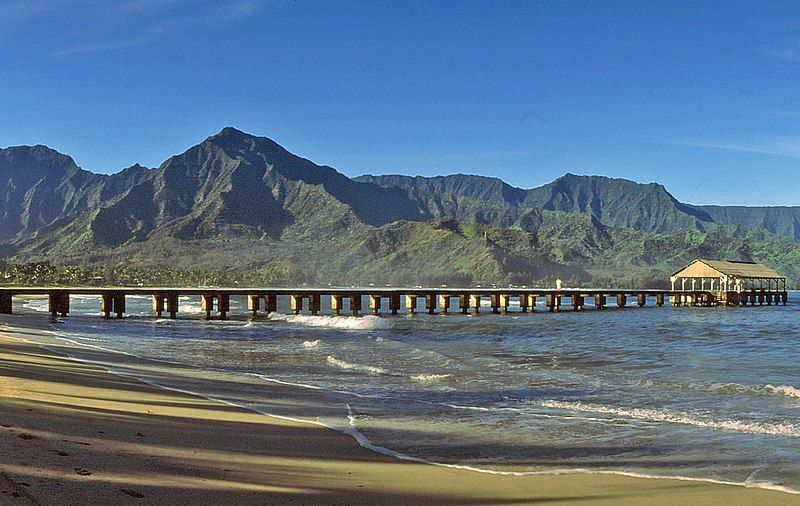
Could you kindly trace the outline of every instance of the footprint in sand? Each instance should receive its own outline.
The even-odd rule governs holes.
[[[54,453],[59,456],[65,457],[69,456],[69,453],[63,451],[57,450],[52,450],[53,452]]]
[[[83,468],[76,468],[74,469],[77,474],[83,476],[89,476],[93,473]]]
[[[36,436],[26,433],[21,433],[17,436],[20,438],[24,440],[31,440],[36,438]]]
[[[120,491],[132,497],[137,498],[142,498],[146,497],[142,493],[129,489],[125,488],[121,488]]]

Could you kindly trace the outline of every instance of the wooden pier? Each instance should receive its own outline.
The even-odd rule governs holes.
[[[230,312],[232,296],[245,299],[247,313],[253,316],[277,311],[279,298],[288,302],[289,310],[295,314],[307,313],[313,315],[322,314],[322,299],[330,300],[330,314],[334,316],[345,314],[356,316],[366,313],[366,307],[372,315],[396,315],[402,312],[412,315],[418,312],[434,314],[489,312],[495,314],[509,313],[513,307],[524,313],[536,310],[538,301],[544,301],[543,310],[553,312],[565,310],[582,311],[589,301],[589,306],[601,311],[609,306],[624,308],[632,306],[643,307],[649,304],[661,307],[668,303],[672,306],[703,306],[786,305],[789,297],[784,285],[782,291],[776,287],[734,291],[698,290],[542,289],[520,288],[235,288],[57,287],[0,287],[0,314],[12,314],[13,296],[47,296],[52,316],[66,316],[70,313],[70,296],[96,296],[99,300],[100,310],[105,318],[122,318],[126,312],[126,296],[151,297],[153,314],[158,317],[177,318],[180,297],[196,297],[199,301],[205,318],[227,318]]]

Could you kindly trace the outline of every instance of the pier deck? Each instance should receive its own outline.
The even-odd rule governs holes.
[[[346,311],[353,315],[360,315],[365,307],[374,315],[397,314],[403,309],[411,315],[421,310],[430,314],[456,312],[466,313],[487,310],[496,314],[508,312],[512,304],[523,312],[535,311],[538,300],[543,300],[547,309],[553,313],[565,308],[577,311],[583,310],[586,300],[592,301],[591,307],[601,310],[610,304],[622,308],[632,305],[640,307],[646,306],[649,298],[659,308],[667,302],[672,306],[759,305],[787,305],[788,293],[784,290],[713,291],[709,290],[610,289],[592,288],[579,289],[489,288],[480,287],[464,288],[439,287],[435,288],[412,287],[408,288],[368,287],[334,288],[287,287],[283,288],[169,287],[0,287],[0,314],[11,314],[13,296],[48,296],[50,314],[65,316],[69,313],[71,295],[96,296],[100,299],[100,309],[107,319],[113,315],[120,318],[126,313],[126,296],[147,296],[152,298],[153,313],[160,317],[165,313],[171,318],[177,318],[180,297],[198,297],[206,318],[214,316],[225,319],[230,311],[230,297],[246,297],[247,311],[253,315],[278,311],[278,298],[288,299],[290,311],[296,314],[306,311],[313,315],[321,314],[323,296],[330,299],[330,314],[337,316]],[[488,306],[483,306],[483,300],[488,301]]]

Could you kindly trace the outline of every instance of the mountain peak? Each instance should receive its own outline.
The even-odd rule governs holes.
[[[223,128],[220,132],[212,136],[211,138],[223,138],[227,137],[232,138],[251,138],[256,137],[233,127],[228,126]]]
[[[79,169],[73,159],[69,156],[61,153],[45,145],[21,145],[19,146],[13,146],[0,150],[0,167],[15,168],[22,168],[39,173],[61,173]]]

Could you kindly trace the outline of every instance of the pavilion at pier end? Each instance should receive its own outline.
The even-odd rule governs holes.
[[[675,305],[705,303],[701,305],[769,305],[786,304],[788,297],[786,277],[769,267],[755,262],[722,260],[697,259],[670,276],[672,296],[670,301]],[[708,294],[709,300],[700,301],[688,300],[697,293]]]

